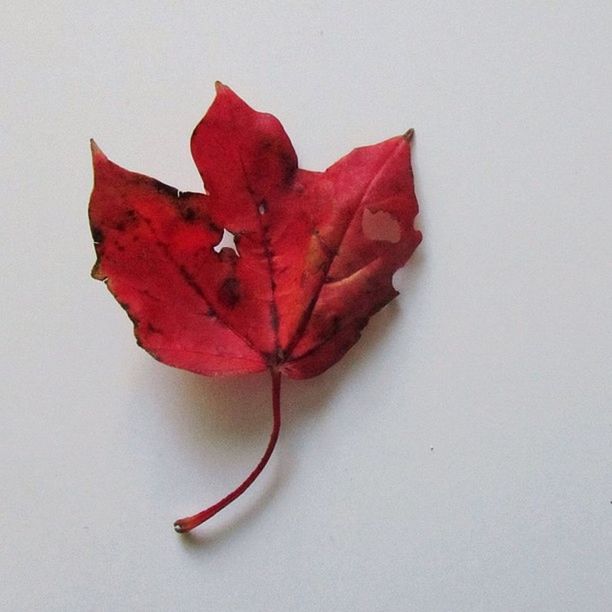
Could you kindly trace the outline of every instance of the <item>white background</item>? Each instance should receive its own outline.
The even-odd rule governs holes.
[[[612,3],[576,2],[175,2],[14,2],[4,8],[1,27],[2,383],[0,442],[0,608],[4,610],[455,611],[608,611],[612,609],[612,119]],[[268,376],[208,380],[163,366],[135,346],[128,319],[102,284],[88,278],[94,258],[85,212],[92,183],[88,139],[93,136],[113,161],[183,189],[201,190],[187,147],[192,129],[212,100],[214,80],[223,80],[257,109],[272,112],[284,123],[305,168],[322,169],[350,150],[415,128],[414,161],[424,242],[397,281],[403,295],[373,320],[360,342],[339,364],[317,379],[283,384],[284,424],[280,444],[265,474],[240,501],[187,538],[173,533],[172,520],[210,504],[238,483],[256,463],[268,439],[271,416]]]

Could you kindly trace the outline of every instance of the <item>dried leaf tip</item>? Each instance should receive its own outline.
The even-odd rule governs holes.
[[[100,158],[107,161],[107,157],[101,149],[97,144],[93,138],[91,138],[90,141],[90,145],[92,157],[95,161],[96,158]]]
[[[407,130],[402,136],[407,142],[411,142],[414,136],[414,130],[412,127],[411,129]]]

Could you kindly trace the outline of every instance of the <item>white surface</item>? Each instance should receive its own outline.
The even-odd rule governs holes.
[[[611,3],[603,2],[278,2],[178,3],[171,10],[158,3],[58,2],[5,5],[2,21],[2,367],[0,607],[4,610],[468,611],[612,610],[612,197]],[[192,129],[212,100],[214,79],[224,80],[256,108],[275,113],[286,126],[305,168],[322,169],[352,148],[416,128],[414,153],[424,242],[398,281],[403,296],[374,319],[362,340],[338,366],[316,380],[283,385],[284,426],[278,450],[264,476],[238,503],[189,538],[173,533],[172,520],[214,501],[245,476],[264,448],[270,428],[269,378],[206,380],[159,365],[134,345],[129,321],[104,287],[87,276],[94,258],[85,213],[92,182],[87,138],[93,136],[114,161],[183,189],[201,189],[187,146]]]

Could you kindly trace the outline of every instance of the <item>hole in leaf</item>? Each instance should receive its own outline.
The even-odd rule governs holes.
[[[219,243],[212,248],[218,254],[223,248],[228,248],[234,251],[238,256],[238,251],[236,247],[235,240],[235,234],[224,228],[223,234]]]
[[[259,205],[258,208],[258,212],[260,215],[264,215],[267,211],[267,202],[264,200],[262,200]]]
[[[362,217],[362,229],[366,237],[372,240],[384,241],[392,243],[398,243],[401,237],[401,230],[399,222],[389,213],[382,211],[374,212],[366,208]]]

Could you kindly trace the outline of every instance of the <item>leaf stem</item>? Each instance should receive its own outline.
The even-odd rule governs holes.
[[[257,478],[263,470],[268,462],[273,452],[279,436],[281,421],[280,396],[281,376],[280,372],[271,369],[272,383],[273,427],[267,447],[258,464],[244,481],[234,490],[215,504],[194,515],[177,520],[174,524],[175,532],[182,533],[188,532],[212,517],[243,494]]]

